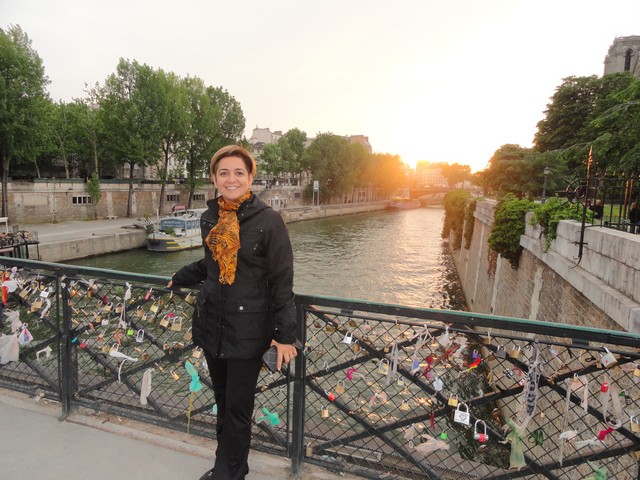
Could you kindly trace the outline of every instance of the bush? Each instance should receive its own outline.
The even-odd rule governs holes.
[[[445,217],[443,226],[442,237],[447,239],[452,232],[453,234],[453,242],[452,247],[454,250],[461,248],[462,234],[465,218],[465,211],[467,203],[471,196],[468,192],[461,189],[456,189],[448,192],[445,196],[444,201]]]
[[[490,248],[508,260],[513,268],[517,269],[520,256],[523,248],[520,245],[520,237],[524,234],[525,228],[525,216],[527,212],[533,210],[534,203],[528,200],[519,200],[513,193],[508,193],[496,206],[494,222],[488,241]]]
[[[539,225],[542,230],[542,234],[545,238],[545,243],[544,252],[548,251],[551,243],[557,236],[557,227],[560,220],[571,219],[581,221],[583,208],[582,203],[573,203],[554,197],[552,197],[543,204],[536,205],[533,210],[533,215],[530,221],[531,225]]]

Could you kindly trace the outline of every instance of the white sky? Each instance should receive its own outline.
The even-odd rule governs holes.
[[[616,36],[640,35],[640,0],[413,0],[324,0],[316,3],[303,0],[180,0],[0,0],[0,29],[16,23],[29,35],[51,81],[49,91],[53,100],[84,97],[84,84],[102,83],[116,68],[119,58],[131,59],[184,76],[198,76],[211,86],[222,86],[240,102],[247,121],[246,138],[256,126],[284,132],[297,127],[311,137],[326,132],[342,135],[366,134],[375,152],[398,154],[411,166],[419,160],[454,162],[470,165],[474,171],[484,168],[495,150],[510,142],[529,147],[550,97],[565,76],[603,75],[603,59]]]

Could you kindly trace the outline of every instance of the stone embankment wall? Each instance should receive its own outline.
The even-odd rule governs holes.
[[[488,201],[477,202],[472,240],[468,250],[464,248],[452,252],[469,310],[474,312],[527,319],[571,324],[640,333],[640,236],[597,226],[589,227],[585,230],[583,257],[578,261],[579,246],[575,243],[580,239],[581,224],[574,221],[561,221],[556,237],[548,251],[544,253],[544,241],[538,228],[529,225],[528,218],[526,230],[519,243],[524,249],[517,269],[513,269],[509,262],[490,250],[487,242],[493,222],[495,203]]]

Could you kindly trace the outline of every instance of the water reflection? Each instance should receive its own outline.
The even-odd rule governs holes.
[[[458,283],[454,267],[441,236],[444,211],[440,208],[422,208],[413,210],[377,212],[293,223],[288,225],[294,252],[295,270],[295,292],[431,308],[464,309],[464,299]],[[168,253],[150,253],[143,249],[134,251],[75,261],[70,263],[110,269],[169,276],[184,264],[201,258],[202,250]]]

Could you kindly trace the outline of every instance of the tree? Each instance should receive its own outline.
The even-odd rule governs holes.
[[[308,161],[313,178],[320,182],[320,194],[324,199],[336,196],[340,196],[347,192],[353,187],[355,174],[348,151],[348,142],[345,138],[329,133],[323,133],[317,135],[306,151]]]
[[[49,81],[45,75],[42,61],[32,46],[31,41],[19,26],[11,26],[5,31],[0,28],[0,159],[2,166],[2,216],[8,216],[8,178],[12,163],[35,162],[42,145],[45,129],[44,121],[48,98],[45,88]]]
[[[155,106],[153,84],[153,70],[148,66],[120,59],[115,73],[108,77],[100,92],[100,106],[98,120],[105,144],[104,155],[118,167],[129,166],[129,187],[127,209],[127,218],[132,216],[133,182],[135,165],[142,167],[154,162],[161,156],[161,131],[154,110]]]
[[[600,80],[596,75],[588,77],[577,77],[571,76],[564,79],[562,84],[557,89],[545,111],[545,118],[536,124],[538,129],[534,137],[535,150],[539,152],[566,148],[580,141],[580,133],[587,122],[594,107],[601,84]]]
[[[183,141],[178,144],[176,150],[176,157],[182,161],[186,167],[187,177],[184,183],[189,192],[187,207],[192,208],[193,194],[202,181],[203,176],[208,177],[208,167],[209,161],[214,151],[214,140],[217,130],[215,114],[216,110],[207,94],[205,85],[201,79],[196,77],[187,77],[181,80],[184,91],[187,98],[187,103],[185,111],[186,119],[186,129]]]
[[[186,130],[189,118],[187,113],[188,97],[187,92],[180,80],[175,74],[158,70],[152,74],[151,82],[150,95],[157,120],[161,143],[162,158],[161,163],[156,166],[161,185],[159,204],[159,212],[163,212],[166,184],[170,174],[168,167],[170,158],[174,155],[179,144],[186,140]]]
[[[445,164],[442,169],[442,175],[446,178],[449,185],[452,189],[456,185],[465,181],[471,178],[471,170],[470,166],[456,163],[451,165]]]
[[[87,182],[86,187],[87,192],[91,199],[93,207],[93,218],[95,221],[96,217],[97,206],[102,196],[99,177],[97,172],[93,172],[90,178]]]

